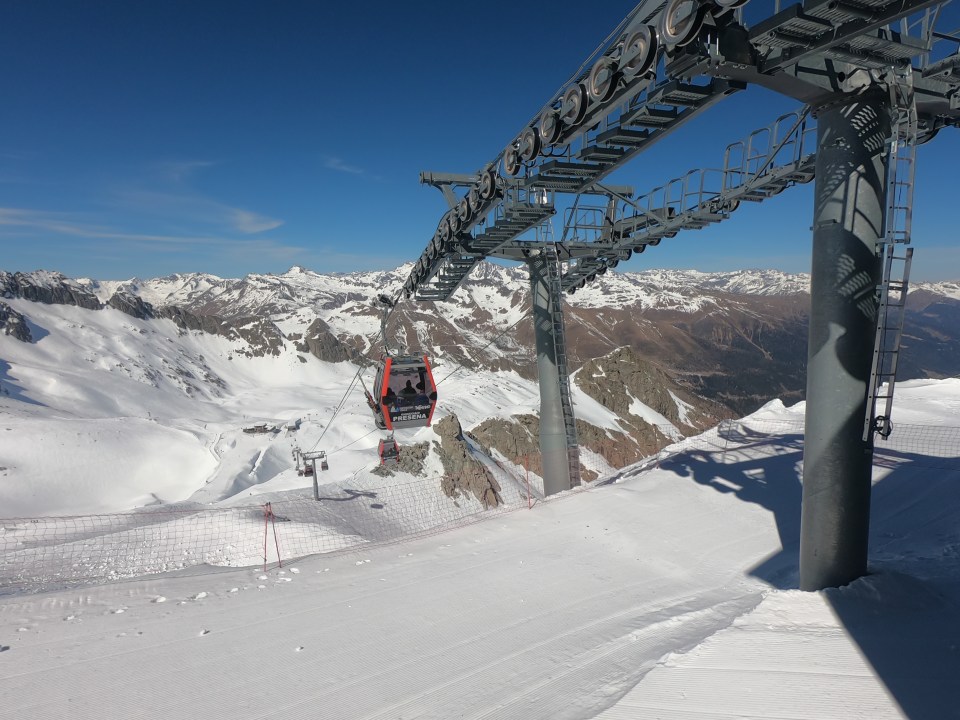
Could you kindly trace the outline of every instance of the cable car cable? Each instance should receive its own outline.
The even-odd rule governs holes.
[[[381,337],[385,353],[389,356],[390,352],[387,331],[387,327],[390,316],[403,296],[402,287],[392,299],[387,294],[382,293],[377,296],[377,301],[383,306],[381,320]]]
[[[477,350],[481,353],[498,340],[522,321],[526,319],[526,316],[521,316],[520,318],[496,336],[485,345]],[[439,385],[454,374],[464,368],[464,361],[458,364],[456,368],[435,384]],[[475,373],[479,371],[474,370]]]
[[[332,455],[342,450],[343,450],[373,434],[380,431],[379,429],[375,429],[358,438],[354,440],[349,443],[329,452],[327,456]]]
[[[339,412],[341,411],[345,403],[347,397],[355,385],[364,368],[360,367],[349,384],[344,394],[318,439],[310,451],[315,450],[334,421]]]

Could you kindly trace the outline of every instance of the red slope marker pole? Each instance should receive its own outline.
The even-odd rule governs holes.
[[[273,531],[278,560],[278,567],[282,567],[282,562],[276,528],[275,521],[275,516],[272,511],[271,503],[265,503],[264,508],[265,523],[264,530],[264,548],[263,552],[264,562],[264,572],[266,572],[267,566],[267,545],[269,524],[273,524]]]

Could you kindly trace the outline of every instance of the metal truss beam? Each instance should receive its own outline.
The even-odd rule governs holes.
[[[659,22],[669,0],[644,0],[637,7],[508,146],[480,171],[472,174],[422,173],[421,181],[441,189],[450,207],[404,285],[404,294],[418,299],[447,300],[480,261],[487,257],[521,259],[530,247],[529,233],[555,215],[556,194],[617,196],[604,191],[600,182],[696,116],[748,84],[759,84],[808,104],[820,105],[866,86],[873,79],[863,74],[922,59],[914,81],[921,127],[928,137],[941,127],[960,124],[960,66],[951,59],[929,62],[929,49],[937,36],[930,21],[908,26],[906,19],[945,4],[947,0],[804,0],[764,18],[746,27],[743,10],[728,11],[712,0],[700,0],[704,23],[692,41],[659,48],[645,68],[635,68],[625,47],[637,48],[637,34]],[[577,277],[563,277],[568,291],[593,272],[612,266],[632,253],[688,229],[696,229],[725,219],[738,201],[755,201],[812,177],[807,166],[795,166],[796,175],[768,172],[757,175],[753,186],[740,192],[726,186],[702,207],[678,207],[669,198],[662,207],[647,206],[633,217],[621,217],[607,235],[595,233],[594,256],[579,246],[572,256],[583,258]],[[604,87],[604,70],[611,72],[612,84]]]
[[[530,265],[541,379],[541,448],[564,489],[559,402],[563,384],[549,354],[547,316],[563,291],[571,293],[625,259],[678,233],[723,221],[743,202],[763,200],[794,184],[816,179],[800,561],[800,588],[813,591],[849,582],[866,572],[873,439],[869,429],[879,372],[868,348],[883,345],[877,329],[889,272],[880,273],[879,234],[892,217],[883,197],[897,183],[883,171],[900,143],[915,144],[931,138],[943,127],[960,125],[960,56],[933,58],[936,41],[960,42],[934,29],[941,10],[951,0],[803,0],[780,11],[781,1],[753,4],[775,13],[746,27],[742,2],[722,0],[644,0],[587,62],[476,178],[458,204],[449,182],[441,186],[451,207],[404,286],[407,296],[446,300],[478,262],[487,256],[524,260]],[[634,200],[602,186],[599,181],[695,116],[752,82],[818,109],[817,138],[806,111],[779,119],[773,126],[727,148],[721,170],[695,170]],[[576,227],[575,242],[529,242],[524,235],[554,215],[556,193],[577,195],[564,228]],[[891,129],[890,89],[909,87],[910,133]],[[599,189],[607,198],[603,206],[580,205],[580,196]],[[535,260],[549,253],[552,271],[548,282]],[[563,334],[559,312],[553,330]],[[648,25],[660,14],[656,30]],[[554,300],[546,303],[548,284]],[[901,288],[905,297],[907,268]]]
[[[758,69],[761,74],[771,75],[821,54],[843,61],[863,62],[869,65],[871,60],[882,59],[885,65],[921,54],[925,48],[909,45],[910,38],[875,35],[875,31],[913,13],[944,4],[944,0],[897,0],[893,2],[874,2],[864,5],[826,0],[806,0],[802,6],[794,5],[755,27],[750,36],[750,40],[761,45],[765,39],[782,46],[781,52],[774,57],[760,63]],[[790,34],[791,29],[800,30],[799,35]]]
[[[596,241],[588,244],[593,253],[578,249],[576,262],[569,263],[561,281],[562,290],[572,293],[620,262],[685,230],[699,229],[727,219],[744,202],[760,202],[796,184],[809,182],[815,175],[816,141],[815,123],[805,110],[785,115],[768,127],[756,131],[742,141],[731,145],[726,149],[722,168],[694,170],[633,200],[620,200],[613,209],[597,208],[606,221]]]

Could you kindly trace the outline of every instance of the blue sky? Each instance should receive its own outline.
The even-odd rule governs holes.
[[[321,272],[386,269],[417,258],[446,208],[440,192],[418,182],[419,171],[474,172],[492,159],[633,7],[634,2],[585,3],[556,0],[547,12],[543,3],[420,3],[211,0],[184,2],[10,0],[0,14],[0,270],[56,269],[74,277],[118,279],[200,271],[227,277],[282,271],[296,264]],[[674,267],[709,271],[756,267],[808,272],[813,186],[804,186],[738,212],[731,220],[701,232],[682,234],[621,268]],[[725,146],[795,107],[795,103],[751,87],[636,159],[615,178],[643,192],[695,167],[719,165]],[[946,182],[960,155],[960,132],[950,129],[919,150],[914,226],[914,279],[960,279],[953,191]]]

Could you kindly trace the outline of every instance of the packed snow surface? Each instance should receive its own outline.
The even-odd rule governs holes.
[[[310,480],[296,475],[290,456],[293,446],[331,450],[331,470],[322,478],[326,509],[343,520],[327,532],[350,533],[353,550],[250,568],[199,567],[183,573],[44,593],[0,596],[0,718],[4,719],[421,718],[577,718],[686,720],[899,718],[940,720],[960,718],[960,453],[947,430],[960,411],[960,380],[916,381],[898,384],[894,417],[897,433],[921,431],[910,451],[880,449],[875,465],[871,538],[871,574],[841,589],[809,594],[797,590],[803,407],[771,402],[735,428],[681,441],[654,458],[528,508],[518,489],[504,488],[508,512],[480,514],[487,520],[415,539],[385,543],[364,535],[363,517],[383,512],[383,498],[396,498],[400,480],[372,476],[377,438],[359,392],[346,393],[357,367],[324,364],[285,349],[278,357],[250,358],[224,338],[179,332],[169,321],[140,322],[115,311],[33,305],[9,301],[29,318],[35,345],[0,336],[0,517],[119,511],[180,501],[215,508],[252,504],[310,488]],[[441,362],[436,370],[444,412],[456,411],[464,426],[536,408],[537,386],[510,373],[471,373]],[[602,427],[616,427],[610,411],[577,394],[577,413]],[[350,516],[336,491],[361,487],[381,493],[351,495]],[[401,443],[433,441],[437,436],[428,428],[406,433]],[[251,436],[242,429],[261,422],[279,426],[278,432]],[[408,535],[423,531],[414,518],[395,520]],[[430,499],[438,509],[452,502],[438,490]],[[329,418],[346,396],[336,423]]]

